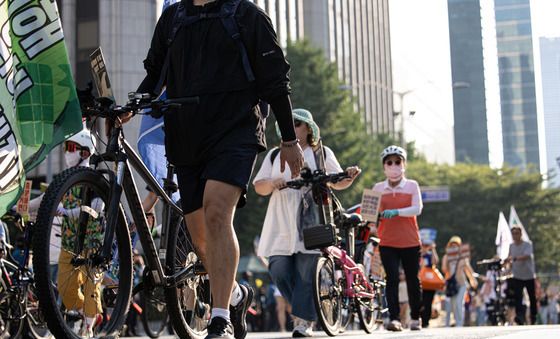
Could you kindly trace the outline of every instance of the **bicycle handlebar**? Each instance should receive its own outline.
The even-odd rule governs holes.
[[[160,100],[161,99],[152,100],[151,94],[130,92],[128,96],[129,101],[124,105],[120,106],[115,104],[113,98],[101,97],[95,98],[91,93],[91,86],[87,89],[79,92],[78,90],[83,117],[96,117],[116,119],[119,115],[130,112],[134,115],[145,109],[151,109],[150,115],[155,118],[161,117],[166,110],[170,108],[177,108],[187,104],[199,104],[199,97],[191,97],[175,98]]]
[[[476,262],[477,265],[498,265],[502,266],[505,262],[504,260],[500,259],[495,259],[491,258],[493,259],[484,259]]]
[[[332,174],[326,174],[320,170],[311,171],[308,167],[301,170],[301,179],[298,179],[286,182],[286,188],[298,189],[304,186],[315,185],[313,184],[336,183],[340,181],[351,177],[346,171],[338,173]]]

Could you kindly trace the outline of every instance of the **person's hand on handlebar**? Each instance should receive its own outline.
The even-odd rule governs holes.
[[[111,131],[113,127],[119,127],[131,120],[134,115],[134,113],[130,111],[128,112],[122,113],[120,114],[118,119],[112,125],[112,121],[108,119],[105,119],[105,128],[106,136],[109,138],[111,134]]]
[[[357,166],[351,166],[346,169],[346,171],[350,177],[351,178],[343,179],[346,181],[354,181],[357,176],[361,173],[361,169]]]
[[[352,166],[347,168],[346,168],[345,172],[347,173],[349,177],[342,180],[334,184],[331,184],[331,187],[337,190],[342,190],[348,188],[353,182],[356,178],[361,172],[361,169],[357,166]]]
[[[271,180],[271,186],[272,186],[274,190],[280,190],[286,187],[287,187],[286,182],[283,178],[279,178]]]
[[[281,144],[280,156],[281,166],[281,172],[283,173],[285,169],[285,164],[287,163],[290,169],[292,178],[295,178],[299,176],[304,163],[303,151],[302,150],[298,140],[296,140],[284,142],[284,140]]]

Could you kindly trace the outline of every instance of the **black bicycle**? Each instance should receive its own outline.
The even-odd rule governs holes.
[[[39,301],[35,292],[35,284],[33,272],[29,265],[30,252],[29,247],[35,225],[31,222],[25,222],[18,213],[9,212],[1,218],[19,226],[23,232],[23,241],[20,248],[14,249],[22,254],[16,258],[10,253],[11,245],[6,241],[2,247],[4,252],[0,258],[0,338],[17,338],[26,337],[43,339],[52,337],[50,332],[39,308]],[[9,235],[7,227],[3,230]],[[1,227],[4,227],[3,221]]]
[[[477,265],[481,265],[486,266],[491,273],[492,284],[493,288],[493,294],[495,297],[490,299],[489,303],[486,304],[486,309],[488,317],[488,322],[494,326],[506,325],[506,307],[507,305],[506,300],[503,294],[503,288],[504,284],[510,276],[506,275],[505,268],[505,262],[499,258],[497,259],[485,259],[477,262]]]
[[[381,320],[382,312],[383,282],[371,280],[370,275],[366,273],[363,265],[355,260],[356,250],[355,229],[366,226],[360,215],[355,213],[347,214],[328,185],[330,183],[336,183],[349,177],[346,172],[331,174],[327,174],[321,170],[312,171],[305,167],[301,173],[301,179],[294,180],[286,183],[289,188],[299,189],[305,186],[310,187],[314,202],[318,208],[319,224],[303,230],[304,244],[307,249],[320,249],[321,253],[316,262],[313,283],[314,301],[319,321],[323,330],[330,336],[335,336],[344,331],[353,318],[354,313],[358,316],[361,327],[367,333],[371,333]],[[373,239],[375,243],[379,242]]]
[[[125,322],[132,291],[132,250],[125,212],[127,206],[138,233],[145,254],[146,266],[142,288],[145,294],[156,294],[163,290],[167,309],[177,335],[181,338],[199,339],[205,336],[210,314],[210,287],[207,274],[196,253],[183,218],[182,210],[169,198],[177,188],[173,181],[173,167],[169,166],[163,189],[125,139],[119,116],[126,112],[141,113],[146,107],[159,114],[169,108],[198,102],[198,98],[190,98],[152,101],[148,95],[131,93],[127,105],[117,107],[111,99],[93,97],[90,88],[79,93],[83,115],[88,119],[106,118],[112,128],[105,153],[91,156],[92,168],[78,167],[65,170],[53,180],[46,192],[37,216],[37,235],[33,243],[35,255],[33,263],[37,274],[37,286],[40,305],[49,326],[56,338],[103,337],[116,337]],[[132,167],[163,202],[162,235],[161,247],[157,249],[146,220],[132,172]],[[48,258],[53,251],[60,252],[57,277],[50,274]],[[92,331],[83,331],[83,322],[91,322],[91,316],[103,315],[102,321],[96,321]],[[61,237],[50,242],[53,226],[61,223]]]
[[[142,281],[133,288],[131,303],[131,307],[129,311],[127,323],[127,333],[137,337],[142,332],[138,331],[139,319],[145,334],[151,338],[158,338],[170,324],[169,315],[167,311],[165,294],[163,288],[145,288]]]

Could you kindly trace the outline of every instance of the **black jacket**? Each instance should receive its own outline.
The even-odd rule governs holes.
[[[259,99],[272,102],[289,95],[289,66],[285,59],[270,20],[264,12],[250,1],[242,0],[235,16],[256,79],[253,83],[247,80],[241,61],[241,53],[219,19],[205,19],[180,29],[170,47],[170,59],[167,80],[167,93],[169,98],[200,96],[200,105],[186,105],[165,115],[166,148],[168,159],[177,166],[189,166],[204,163],[209,156],[214,156],[225,148],[234,145],[254,145],[261,150],[265,150],[264,123],[257,107]],[[174,4],[164,11],[156,26],[148,56],[144,62],[147,75],[137,92],[153,93],[159,79],[168,49],[167,44],[178,4]],[[188,16],[206,12],[219,12],[224,0],[218,0],[203,6],[192,6],[192,0],[183,0]],[[281,112],[275,111],[275,115],[289,116],[291,122],[291,111]]]

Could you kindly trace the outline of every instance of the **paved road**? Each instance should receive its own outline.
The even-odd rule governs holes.
[[[390,332],[383,330],[377,331],[370,335],[365,334],[363,331],[350,331],[339,335],[337,338],[362,339],[366,339],[379,338],[383,339],[390,338],[404,338],[457,339],[483,339],[487,338],[500,339],[560,339],[560,326],[525,326],[503,327],[475,327],[453,328],[435,328],[425,329],[419,332],[404,331],[399,333]],[[246,339],[283,339],[291,338],[291,333],[250,333]],[[329,338],[323,333],[315,333],[314,338]],[[161,339],[170,339],[175,338],[172,336],[162,336]],[[144,339],[149,337],[140,337]]]

